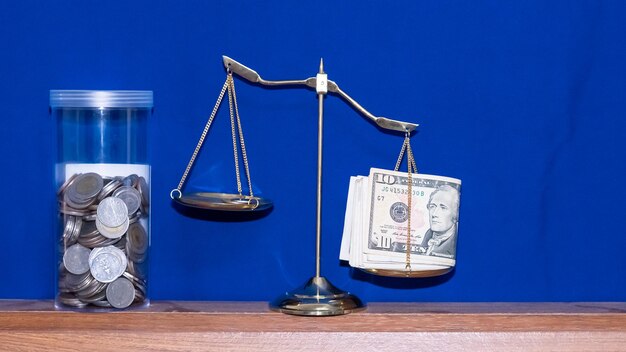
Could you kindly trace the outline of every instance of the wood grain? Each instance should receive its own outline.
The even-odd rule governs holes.
[[[297,317],[269,311],[266,302],[154,302],[148,309],[102,313],[89,313],[69,311],[56,311],[51,301],[0,301],[0,350],[21,351],[119,350],[190,351],[321,351],[379,351],[383,350],[404,351],[434,350],[449,351],[528,351],[543,350],[566,351],[626,351],[626,303],[371,303],[367,311],[334,317]]]

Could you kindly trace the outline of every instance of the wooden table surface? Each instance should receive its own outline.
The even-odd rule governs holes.
[[[202,302],[156,301],[147,309],[97,313],[91,313],[55,310],[52,301],[0,300],[0,351],[132,351],[136,350],[169,351],[427,351],[626,351],[626,303],[609,302],[543,303],[369,303],[367,311],[332,317],[298,317],[270,311],[266,302]]]

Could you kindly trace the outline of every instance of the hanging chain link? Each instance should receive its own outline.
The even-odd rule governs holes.
[[[406,249],[406,255],[405,259],[406,263],[405,270],[407,271],[407,275],[410,275],[411,269],[411,226],[412,204],[412,192],[413,188],[412,177],[414,173],[418,173],[412,150],[410,144],[410,136],[407,132],[398,158],[395,166],[394,171],[398,171],[404,155],[406,151],[407,159],[407,168],[408,190],[407,208],[408,214],[407,230]]]
[[[245,144],[244,136],[240,118],[238,110],[237,98],[234,83],[234,81],[231,77],[231,88],[235,114],[237,122],[239,136],[242,153],[242,157],[247,178],[250,195],[250,197],[254,197],[252,185],[251,177]],[[240,186],[240,178],[238,174],[238,181]],[[241,196],[241,191],[239,191],[239,192]]]
[[[229,111],[230,117],[232,138],[234,159],[236,176],[237,190],[241,199],[243,197],[242,192],[242,187],[240,179],[239,163],[237,142],[235,126],[234,111],[233,105],[232,88],[232,76],[230,73],[227,78],[228,88],[228,93]]]
[[[232,71],[228,70],[226,80],[221,90],[211,114],[206,124],[194,151],[177,187],[170,192],[170,197],[173,199],[182,197],[182,188],[190,171],[203,144],[207,134],[219,108],[226,92],[228,92],[229,108],[233,146],[233,151],[236,175],[237,189],[239,196],[243,199],[243,194],[239,167],[237,131],[239,135],[239,141],[242,151],[242,157],[247,178],[250,193],[250,197],[254,197],[250,172],[242,126],[239,115]],[[235,127],[235,118],[237,127]]]
[[[407,145],[410,149],[410,146],[409,137],[405,137],[405,139],[401,150],[399,155],[395,166],[394,171],[399,171],[400,166],[403,159],[404,154],[407,148]],[[418,173],[417,168],[415,161],[411,155],[411,159],[407,154],[407,161],[409,165],[413,167],[413,169],[414,173]],[[412,156],[412,152],[411,150],[411,154]]]
[[[176,198],[180,198],[182,195],[181,191],[184,184],[189,173],[202,146],[212,123],[215,117],[222,100],[227,89],[229,80],[227,75],[227,78],[221,90],[211,114],[206,124],[195,149],[177,187],[170,192],[170,196],[173,200],[175,198],[174,194],[177,194]]]
[[[399,168],[401,164],[403,158],[407,145],[407,139],[406,136],[404,141],[399,155],[395,166],[394,171],[399,171]]]

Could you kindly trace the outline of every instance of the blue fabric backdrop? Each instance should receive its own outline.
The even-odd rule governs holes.
[[[54,201],[54,124],[48,113],[49,89],[153,89],[156,107],[151,126],[152,172],[152,234],[150,288],[152,299],[203,300],[269,300],[299,285],[314,274],[317,103],[311,90],[263,89],[237,80],[236,85],[255,187],[275,202],[275,209],[265,218],[244,222],[215,221],[185,216],[174,210],[167,193],[176,186],[225,78],[220,55],[227,54],[271,79],[313,77],[322,56],[330,78],[375,114],[422,124],[412,141],[420,171],[463,179],[457,269],[449,276],[424,280],[390,280],[357,273],[339,264],[338,255],[349,175],[367,174],[370,167],[393,168],[403,137],[380,131],[334,95],[326,98],[322,263],[322,271],[334,284],[368,301],[616,301],[626,299],[626,206],[624,202],[626,102],[626,1],[613,1],[41,1],[3,2],[0,12],[0,97],[3,126],[0,130],[2,199],[0,210],[2,244],[0,298],[53,298],[56,212]],[[226,109],[222,109],[189,182],[199,188],[233,181],[215,176],[231,172]]]

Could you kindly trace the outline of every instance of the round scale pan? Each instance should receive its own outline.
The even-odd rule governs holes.
[[[371,269],[358,268],[362,271],[371,274],[382,276],[404,278],[422,278],[433,277],[443,275],[451,271],[453,267],[448,267],[450,268],[427,270],[416,270],[412,271],[400,270]]]
[[[198,192],[196,193],[185,194],[180,197],[175,197],[172,199],[183,206],[201,209],[224,211],[238,211],[247,212],[260,211],[268,209],[273,205],[271,201],[265,198],[246,196],[240,196],[239,194],[217,193]]]

